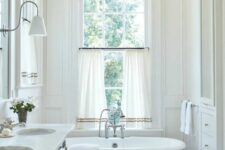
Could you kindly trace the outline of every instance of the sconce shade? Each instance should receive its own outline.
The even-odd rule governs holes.
[[[30,30],[29,35],[34,36],[47,36],[46,28],[45,26],[44,19],[42,17],[38,16],[34,16],[32,20]]]

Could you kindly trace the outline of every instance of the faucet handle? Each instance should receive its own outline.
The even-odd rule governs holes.
[[[121,109],[120,118],[125,118],[125,116],[122,110]]]

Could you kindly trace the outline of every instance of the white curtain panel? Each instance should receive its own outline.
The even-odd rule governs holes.
[[[79,101],[79,111],[77,119],[77,128],[96,128],[98,124],[98,120],[100,115],[101,110],[107,108],[105,95],[104,84],[104,56],[102,51],[100,50],[82,50],[80,51],[79,52],[78,59],[79,75],[78,73],[79,79],[79,87],[78,85],[79,95],[78,99]]]
[[[151,126],[151,72],[151,62],[150,51],[146,49],[144,50],[127,50],[125,54],[124,71],[124,89],[123,93],[122,110],[123,110],[126,117],[127,118],[134,121],[131,123],[127,122],[127,126],[130,126],[136,128],[150,128]]]
[[[28,85],[37,84],[38,80],[38,71],[36,53],[35,42],[33,37],[29,35],[30,23],[26,21],[24,21],[22,22],[21,31],[21,84],[24,85]]]

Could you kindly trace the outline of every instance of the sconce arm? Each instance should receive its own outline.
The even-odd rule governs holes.
[[[38,6],[35,2],[31,1],[26,1],[25,3],[24,1],[20,7],[20,10],[18,23],[16,27],[11,29],[6,29],[4,28],[0,29],[0,32],[4,32],[2,33],[14,31],[18,29],[20,25],[21,21],[22,10],[25,4],[30,3],[34,5],[37,9],[37,17],[39,14]]]

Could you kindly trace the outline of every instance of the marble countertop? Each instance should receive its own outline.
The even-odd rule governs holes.
[[[13,134],[16,136],[9,138],[0,138],[0,146],[26,146],[31,148],[34,150],[57,150],[62,144],[69,132],[73,130],[74,126],[73,124],[29,124],[25,126],[27,127],[17,127],[13,129]],[[21,130],[25,129],[29,129],[30,128],[39,128],[50,129],[54,129],[56,132],[50,134],[44,135],[18,135],[17,133]]]

